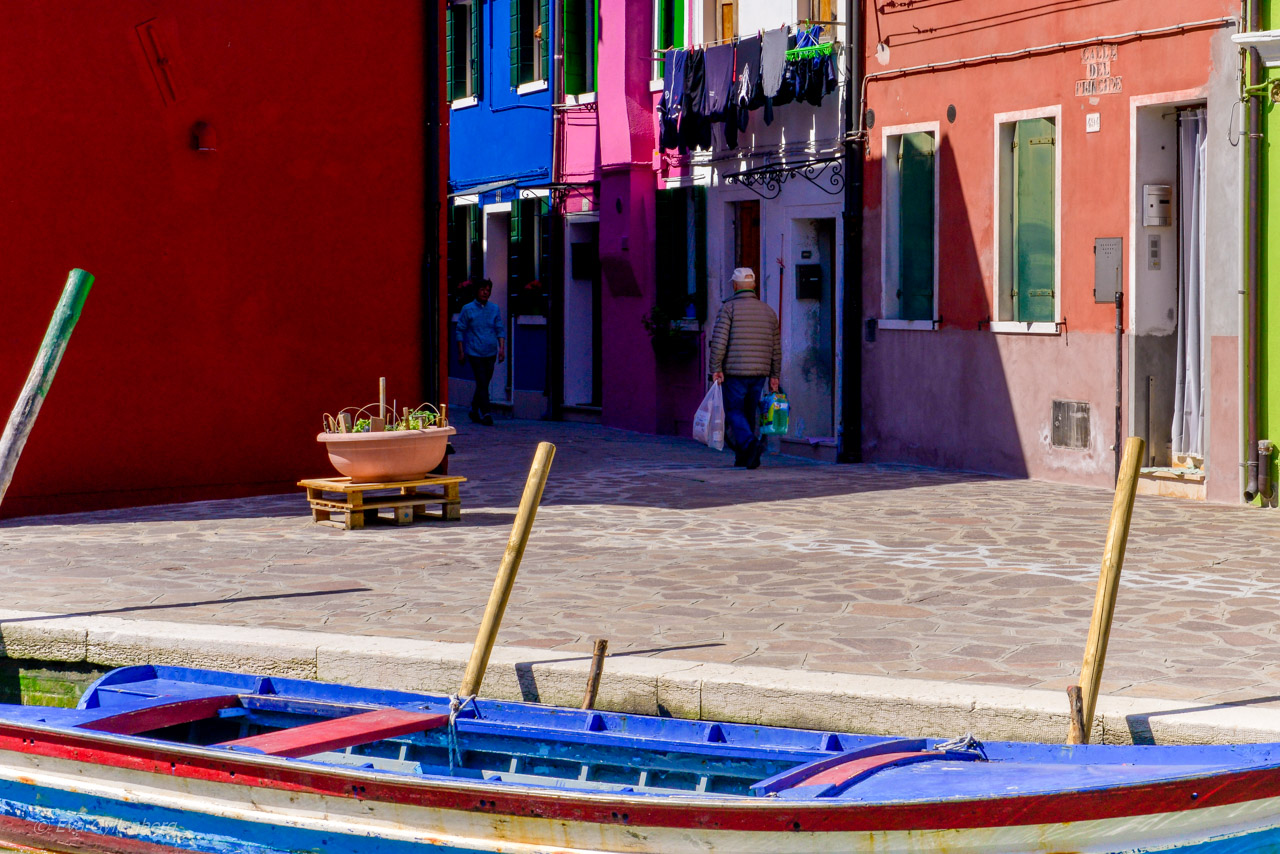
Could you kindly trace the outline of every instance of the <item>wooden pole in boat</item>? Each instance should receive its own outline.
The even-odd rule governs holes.
[[[1069,731],[1068,744],[1083,744],[1088,742],[1088,736],[1083,721],[1083,703],[1081,690],[1078,685],[1072,685],[1067,688],[1069,704]]]
[[[1125,444],[1096,594],[1094,608],[1082,668],[1080,684],[1083,707],[1081,741],[1072,743],[1087,743],[1095,712],[1098,693],[1114,612],[1119,580],[1126,548],[1140,465],[1144,454],[1145,442],[1139,437],[1129,437]]]
[[[478,693],[496,637],[532,527],[535,515],[541,498],[556,447],[546,441],[538,445],[505,553],[488,602],[459,693],[460,697],[470,697]]]
[[[599,638],[594,641],[593,657],[586,690],[581,708],[585,710],[593,709],[597,698],[608,643],[607,639]]]
[[[69,273],[62,295],[53,315],[37,356],[0,439],[0,503],[9,486],[18,460],[48,391],[94,280],[93,276],[84,270],[76,268]]]

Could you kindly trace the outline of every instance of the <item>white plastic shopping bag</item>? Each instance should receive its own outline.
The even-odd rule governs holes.
[[[694,439],[703,443],[716,450],[723,450],[724,444],[725,416],[721,384],[714,381],[696,413],[693,422],[692,434]]]

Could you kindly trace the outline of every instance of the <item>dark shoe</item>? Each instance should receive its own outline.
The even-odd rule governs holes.
[[[760,465],[762,456],[765,449],[765,441],[760,438],[755,438],[751,444],[749,454],[745,463],[745,467],[749,470],[757,469]]]
[[[470,420],[475,423],[482,423],[482,417],[474,410],[469,410],[469,416]]]
[[[481,423],[485,426],[494,426],[494,420],[491,414],[485,414],[481,419]]]
[[[744,467],[748,458],[747,450],[734,448],[735,454],[734,467]]]

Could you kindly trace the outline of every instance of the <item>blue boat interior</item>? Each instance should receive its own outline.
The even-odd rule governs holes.
[[[652,796],[700,796],[877,802],[974,798],[1107,788],[1271,766],[1280,762],[1280,745],[1184,746],[1080,746],[964,740],[906,739],[582,710],[483,699],[465,701],[451,716],[450,697],[176,667],[144,665],[114,669],[91,686],[75,709],[0,705],[0,722],[111,733],[119,737],[199,746],[241,754],[272,754],[290,761],[349,767],[393,775],[464,778],[498,786],[515,785]]]

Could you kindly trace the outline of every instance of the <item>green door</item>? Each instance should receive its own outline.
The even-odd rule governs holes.
[[[1026,322],[1055,322],[1055,263],[1056,253],[1055,214],[1056,130],[1053,121],[1048,119],[1030,119],[1017,122],[1014,145],[1014,266],[1013,292],[1016,320]]]
[[[912,133],[901,137],[899,150],[900,184],[900,217],[899,221],[900,247],[900,290],[901,318],[908,320],[934,320],[934,187],[934,136],[928,133]]]

